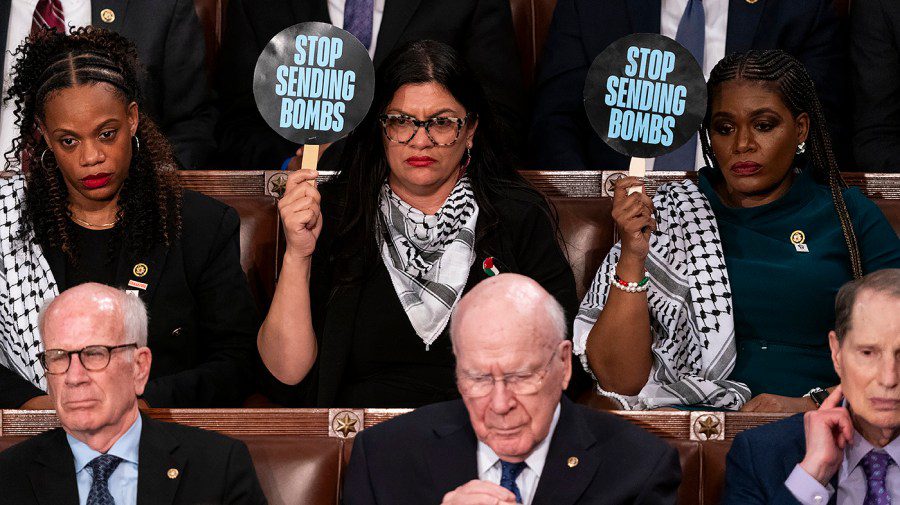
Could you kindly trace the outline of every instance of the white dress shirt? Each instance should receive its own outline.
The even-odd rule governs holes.
[[[11,83],[11,72],[16,59],[12,54],[15,50],[31,32],[33,14],[39,0],[13,0],[11,5],[5,50],[4,67],[4,76],[2,90],[4,98]],[[15,105],[11,102],[0,105],[0,151],[0,156],[4,156],[2,166],[6,169],[5,153],[11,149],[13,140],[19,133],[18,129],[15,124]],[[90,0],[61,0],[66,25],[70,28],[90,25],[92,16]]]
[[[557,405],[547,436],[541,441],[529,457],[525,459],[526,466],[515,480],[520,493],[523,505],[531,505],[542,473],[549,449],[549,445],[556,428],[560,414],[560,406]],[[499,485],[502,477],[502,471],[500,459],[490,447],[479,440],[477,450],[477,465],[479,479]]]
[[[705,21],[704,62],[700,62],[704,75],[704,79],[708,80],[713,67],[725,56],[728,12],[728,0],[703,0],[702,4],[704,9]],[[675,40],[679,24],[689,0],[661,0],[661,21],[660,34]],[[705,164],[703,158],[701,145],[698,140],[695,162],[695,169],[702,168]],[[646,170],[652,170],[654,159],[649,159]]]
[[[380,30],[380,26],[383,16],[385,0],[373,0],[374,7],[372,33],[371,43],[368,50],[370,56],[373,60],[377,43],[377,38]],[[344,20],[344,7],[347,0],[328,0],[328,8],[329,16],[333,25],[339,28],[343,28]]]

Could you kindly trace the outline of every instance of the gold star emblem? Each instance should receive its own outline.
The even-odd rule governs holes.
[[[279,198],[283,196],[286,190],[287,175],[283,173],[280,173],[273,176],[269,179],[269,193]]]
[[[116,16],[113,10],[107,8],[102,10],[100,14],[101,20],[106,23],[112,23],[116,20]]]
[[[719,421],[711,416],[709,416],[704,419],[698,420],[699,428],[697,431],[701,434],[706,436],[707,439],[717,436],[719,433]]]
[[[337,425],[334,431],[342,433],[345,438],[351,433],[358,432],[356,427],[358,420],[354,418],[351,418],[349,414],[345,413],[343,417],[334,419]]]
[[[167,475],[169,479],[175,479],[179,476],[179,472],[176,468],[171,468],[167,471]]]

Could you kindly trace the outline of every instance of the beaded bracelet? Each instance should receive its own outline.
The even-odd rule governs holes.
[[[649,272],[644,271],[644,278],[638,282],[627,282],[623,280],[613,271],[610,275],[613,285],[621,290],[632,293],[641,292],[646,292],[649,288],[649,280],[650,282]]]

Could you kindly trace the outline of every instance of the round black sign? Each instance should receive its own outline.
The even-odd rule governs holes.
[[[700,66],[688,50],[670,38],[658,34],[642,33],[624,37],[611,44],[594,60],[588,74],[584,89],[585,110],[592,126],[597,133],[610,147],[627,156],[639,158],[654,158],[675,150],[696,134],[704,116],[707,102],[706,84]]]
[[[284,30],[271,39],[259,57],[255,68],[253,89],[257,107],[269,126],[285,138],[298,144],[323,144],[333,142],[345,136],[357,126],[369,110],[374,96],[374,67],[366,49],[353,35],[330,24],[315,22],[296,24]]]

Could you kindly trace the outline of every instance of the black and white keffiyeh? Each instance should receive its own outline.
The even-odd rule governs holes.
[[[736,348],[730,286],[716,220],[706,197],[692,181],[661,185],[653,199],[657,212],[658,232],[652,235],[646,267],[651,277],[648,299],[651,321],[653,363],[648,381],[637,396],[623,396],[597,387],[599,394],[616,399],[627,410],[639,410],[678,405],[707,406],[737,411],[752,395],[747,385],[727,379],[735,364]],[[574,351],[587,371],[592,374],[585,351],[587,337],[607,299],[610,287],[610,273],[614,271],[621,253],[621,243],[617,243],[606,257],[581,305],[574,324]]]
[[[38,327],[38,312],[42,301],[58,294],[58,289],[53,275],[39,245],[32,241],[24,242],[18,239],[25,188],[24,176],[18,174],[8,178],[0,178],[0,254],[2,264],[0,271],[0,352],[0,362],[41,389],[47,390],[43,370],[36,355],[42,350]]]
[[[468,177],[460,179],[443,205],[434,215],[426,215],[400,199],[385,182],[380,199],[382,256],[397,295],[417,334],[428,348],[441,333],[449,320],[452,309],[459,299],[468,279],[469,272],[475,258],[474,245],[478,209]]]

